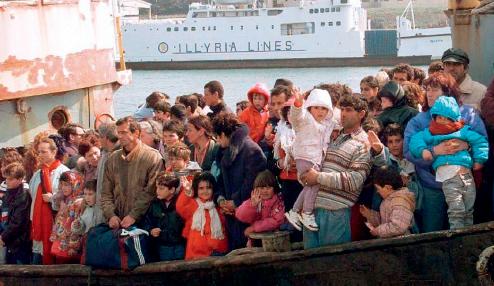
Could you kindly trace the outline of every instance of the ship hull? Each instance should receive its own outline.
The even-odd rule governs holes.
[[[313,249],[279,253],[268,252],[191,261],[164,262],[147,264],[129,272],[109,270],[92,270],[88,267],[80,265],[34,266],[0,266],[0,285],[35,285],[39,286],[68,285],[246,285],[250,286],[255,285],[479,285],[475,265],[481,252],[486,248],[494,244],[494,222],[491,222],[453,231],[445,231],[387,239],[371,240]]]
[[[331,67],[352,67],[375,66],[391,66],[405,62],[414,65],[428,65],[431,61],[431,56],[406,56],[402,57],[388,56],[376,56],[374,57],[335,58],[307,58],[285,59],[269,59],[251,60],[207,61],[165,61],[133,62],[126,62],[126,67],[137,70],[158,70],[162,69],[175,70],[200,69],[220,69],[253,68],[308,68]]]

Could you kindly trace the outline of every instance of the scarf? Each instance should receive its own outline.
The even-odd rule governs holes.
[[[196,200],[198,207],[193,215],[191,228],[201,232],[201,236],[204,236],[204,228],[206,223],[205,210],[209,210],[210,222],[211,234],[211,238],[220,240],[224,238],[221,221],[218,213],[216,209],[213,201],[203,202],[197,197]]]
[[[40,171],[41,181],[38,186],[36,196],[34,200],[34,204],[32,224],[32,239],[36,241],[41,241],[43,245],[43,264],[53,264],[53,258],[50,253],[51,247],[50,236],[53,224],[53,215],[50,203],[43,202],[42,194],[48,193],[52,193],[52,188],[50,175],[52,171],[59,167],[62,163],[58,160],[56,160],[49,166],[43,165]]]
[[[439,124],[434,120],[430,121],[430,125],[429,129],[432,135],[443,135],[452,133],[457,131],[464,127],[465,124],[463,120],[455,121],[456,122],[451,122],[447,124]]]

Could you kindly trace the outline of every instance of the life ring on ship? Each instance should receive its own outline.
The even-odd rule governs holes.
[[[97,115],[94,122],[94,128],[97,130],[101,125],[102,124],[114,122],[115,120],[113,116],[107,113],[103,113],[98,115]]]

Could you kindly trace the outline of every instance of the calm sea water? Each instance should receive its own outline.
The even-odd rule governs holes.
[[[225,101],[234,111],[236,102],[247,99],[246,92],[253,85],[258,82],[262,82],[271,87],[277,78],[286,78],[291,80],[303,90],[311,88],[320,83],[333,83],[338,82],[348,84],[355,92],[359,92],[359,83],[362,78],[368,75],[375,75],[380,67],[354,67],[350,68],[310,68],[276,69],[241,69],[219,70],[187,70],[133,71],[133,80],[130,85],[121,87],[115,95],[114,107],[117,118],[131,114],[138,106],[144,102],[146,97],[153,91],[161,91],[170,95],[173,103],[175,96],[189,94],[193,92],[203,93],[203,87],[208,81],[218,80],[223,83],[225,90]]]

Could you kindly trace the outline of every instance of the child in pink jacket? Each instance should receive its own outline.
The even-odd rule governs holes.
[[[235,216],[238,220],[251,225],[243,231],[247,237],[252,233],[268,232],[271,231],[278,230],[280,226],[285,220],[284,214],[285,210],[284,204],[280,194],[278,194],[278,186],[274,176],[268,169],[258,174],[254,182],[254,189],[251,194],[251,198],[243,202],[236,210]],[[247,244],[250,245],[250,240]]]

